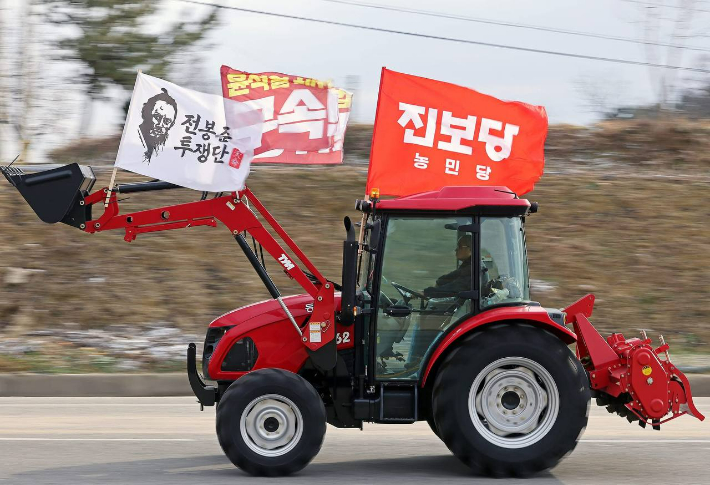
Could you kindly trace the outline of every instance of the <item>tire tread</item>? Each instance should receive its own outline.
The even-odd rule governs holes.
[[[497,477],[524,477],[553,467],[565,456],[573,450],[587,423],[590,396],[587,377],[581,364],[562,341],[545,330],[521,323],[497,325],[474,333],[466,337],[454,351],[448,354],[438,370],[433,386],[432,407],[439,435],[454,455],[469,466],[475,473]],[[575,407],[568,417],[569,423],[556,422],[549,433],[558,432],[560,438],[545,440],[549,449],[526,460],[516,461],[510,458],[514,453],[489,443],[486,450],[477,449],[462,431],[461,420],[469,417],[455,416],[451,406],[451,400],[456,398],[456,388],[461,392],[463,376],[471,373],[470,368],[477,366],[481,369],[490,362],[479,362],[482,349],[515,353],[517,348],[543,348],[550,357],[550,361],[562,366],[569,360],[573,365],[565,383],[565,389],[559,389],[561,406]],[[469,388],[475,376],[467,380]],[[563,394],[567,395],[568,402],[563,402]],[[570,427],[578,428],[575,433]],[[539,441],[530,447],[540,445]],[[491,457],[497,453],[499,458]],[[585,410],[582,416],[582,406]]]
[[[299,471],[309,464],[321,449],[326,429],[326,415],[324,406],[321,398],[313,386],[299,375],[280,369],[269,368],[251,372],[232,383],[222,397],[216,411],[216,424],[218,441],[224,452],[233,464],[251,475],[260,476],[281,476],[290,475]],[[239,429],[239,422],[245,405],[259,395],[272,393],[274,388],[277,392],[294,401],[305,401],[307,405],[299,408],[303,418],[304,432],[296,448],[286,454],[274,459],[258,456],[243,443]],[[306,418],[312,412],[313,418]]]

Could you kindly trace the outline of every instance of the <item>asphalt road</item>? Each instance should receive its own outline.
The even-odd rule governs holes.
[[[284,479],[255,479],[234,468],[221,451],[214,434],[214,409],[207,408],[201,413],[193,398],[0,398],[0,482],[16,484],[148,484],[297,483],[311,484],[384,483],[504,483],[471,475],[433,434],[425,423],[410,425],[365,425],[365,431],[329,429],[320,455],[298,475]],[[589,425],[575,451],[553,470],[527,481],[531,483],[557,484],[562,483],[665,483],[710,484],[710,418],[703,423],[685,416],[664,426],[661,431],[644,430],[594,405]],[[697,398],[696,403],[705,416],[710,416],[710,398]]]

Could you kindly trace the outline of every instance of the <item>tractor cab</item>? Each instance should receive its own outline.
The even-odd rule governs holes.
[[[374,350],[365,354],[370,357],[375,380],[419,380],[425,363],[438,342],[459,323],[484,311],[503,306],[538,305],[530,301],[527,260],[525,245],[524,218],[534,206],[503,187],[448,187],[440,190],[397,199],[368,202],[359,202],[359,206],[368,217],[365,234],[367,251],[363,252],[359,264],[358,299],[370,321],[364,327],[371,332],[367,340]]]

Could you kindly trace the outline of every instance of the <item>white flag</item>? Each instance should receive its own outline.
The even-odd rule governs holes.
[[[160,79],[139,73],[135,85],[115,164],[120,168],[196,190],[214,192],[237,191],[243,189],[248,175],[255,148],[260,147],[263,128],[263,116],[260,111],[239,102],[183,88]]]

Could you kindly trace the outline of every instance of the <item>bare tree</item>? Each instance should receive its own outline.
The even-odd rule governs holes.
[[[673,0],[667,4],[640,4],[641,20],[638,24],[641,26],[647,62],[657,64],[681,65],[686,51],[685,46],[688,39],[703,36],[699,33],[693,33],[692,29],[704,21],[703,10],[697,8],[698,0],[678,0],[672,6]],[[678,70],[649,67],[650,81],[655,93],[659,108],[663,110],[669,110],[675,102],[682,86],[678,79]]]
[[[44,4],[35,0],[26,0],[22,2],[8,2],[0,0],[0,162],[20,155],[20,161],[29,161],[38,146],[45,148],[46,142],[54,137],[55,143],[65,141],[68,120],[72,112],[71,85],[64,81],[49,53],[56,43],[56,32],[43,21]]]
[[[32,98],[34,93],[35,75],[34,69],[35,64],[33,44],[34,34],[33,4],[32,0],[27,0],[22,6],[20,25],[21,25],[21,35],[18,59],[18,70],[20,77],[18,89],[20,97],[20,108],[15,126],[20,145],[19,161],[26,161],[31,142],[31,129],[29,124],[32,119],[34,103]]]
[[[7,7],[4,0],[0,0],[0,163],[3,162],[6,155],[4,152],[6,145],[6,129],[8,122],[8,113],[7,106],[6,89],[4,85],[5,80],[1,73],[6,72],[6,62],[7,48],[5,38],[5,22],[7,17],[6,13]]]
[[[608,73],[602,77],[582,75],[575,80],[575,88],[584,103],[584,108],[588,111],[602,118],[612,116],[623,103],[626,98],[623,81],[613,73]]]
[[[0,5],[0,9],[7,13],[2,15],[3,22],[0,26],[0,122],[2,126],[0,144],[5,145],[8,140],[15,140],[19,146],[19,161],[26,161],[27,157],[37,125],[34,112],[38,100],[34,98],[34,92],[37,81],[36,64],[36,47],[34,5],[33,0],[26,0],[14,11],[9,11],[9,7],[4,2]],[[18,17],[14,23],[6,20],[11,17]]]

